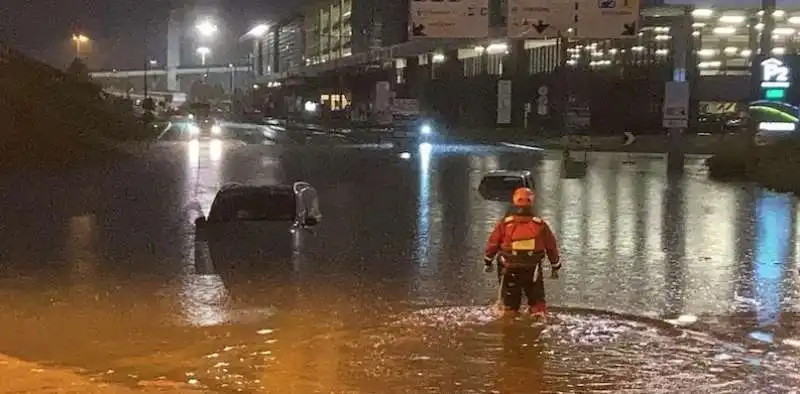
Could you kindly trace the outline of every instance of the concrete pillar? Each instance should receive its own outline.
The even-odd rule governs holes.
[[[511,123],[508,127],[522,127],[524,123],[524,107],[527,95],[525,85],[529,70],[528,57],[524,47],[525,39],[516,39],[509,42],[510,53],[503,58],[503,70],[502,79],[512,81]]]
[[[687,7],[684,14],[673,21],[671,30],[673,38],[672,42],[673,46],[673,76],[672,80],[677,82],[688,81],[690,76],[688,64],[691,59],[692,27],[691,29],[692,20],[690,12]],[[684,171],[684,162],[686,138],[685,134],[686,130],[682,128],[676,128],[668,130],[668,144],[667,169],[669,173],[680,174]]]

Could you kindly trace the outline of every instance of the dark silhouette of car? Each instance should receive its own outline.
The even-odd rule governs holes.
[[[510,202],[513,192],[518,188],[524,187],[533,190],[535,189],[535,184],[533,176],[531,172],[527,170],[495,170],[488,173],[483,177],[478,188],[479,192],[484,199],[492,201],[501,201]]]
[[[322,217],[319,208],[317,191],[307,182],[296,182],[292,184],[261,186],[234,184],[224,186],[217,194],[207,216],[201,216],[196,219],[195,270],[202,274],[218,274],[231,294],[238,294],[236,289],[249,287],[255,282],[268,289],[272,288],[271,284],[280,283],[290,280],[292,273],[316,238],[314,227],[321,223]]]
[[[198,230],[206,230],[213,226],[229,223],[244,222],[273,222],[286,224],[287,229],[306,228],[318,225],[322,220],[316,189],[306,182],[296,182],[290,185],[266,185],[260,186],[252,185],[230,184],[223,187],[217,194],[211,206],[208,216],[200,216],[195,221]]]

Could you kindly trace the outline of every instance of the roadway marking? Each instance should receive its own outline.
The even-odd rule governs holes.
[[[541,151],[545,150],[542,148],[529,145],[525,145],[506,142],[501,142],[501,146],[502,145],[509,147],[527,150]]]
[[[668,154],[665,152],[636,152],[614,151],[589,151],[578,149],[570,149],[570,152],[577,153],[584,152],[602,154],[626,154],[633,158],[663,158]],[[519,149],[539,151],[545,151],[546,149],[537,146],[520,144],[505,142],[501,142],[500,145]],[[687,158],[698,159],[703,159],[712,157],[712,154],[701,154],[687,153],[683,155]],[[549,149],[552,151],[558,151],[558,149]]]

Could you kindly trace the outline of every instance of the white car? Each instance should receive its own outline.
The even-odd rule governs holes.
[[[531,172],[527,170],[495,170],[484,175],[478,188],[479,192],[484,199],[494,201],[506,201],[510,202],[513,193],[516,189],[524,187],[535,191],[535,184],[533,176]]]

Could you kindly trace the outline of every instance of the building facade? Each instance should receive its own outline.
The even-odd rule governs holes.
[[[732,7],[723,2],[718,6],[671,5],[659,0],[647,1],[641,17],[641,29],[636,37],[627,39],[510,40],[505,37],[505,0],[493,0],[490,4],[490,38],[470,40],[408,40],[408,1],[384,2],[376,0],[327,0],[316,3],[294,17],[294,23],[302,25],[302,53],[301,66],[295,68],[297,52],[276,52],[272,72],[266,71],[260,76],[263,83],[277,85],[286,78],[302,76],[321,91],[330,90],[335,85],[348,102],[357,100],[356,85],[372,82],[350,78],[344,81],[346,75],[372,73],[379,79],[392,81],[396,94],[411,96],[426,95],[414,80],[432,81],[449,78],[520,78],[550,73],[560,68],[621,74],[633,69],[651,69],[666,80],[673,63],[674,22],[689,9],[691,13],[691,33],[690,74],[696,77],[695,100],[706,102],[734,102],[747,100],[751,93],[749,78],[752,62],[757,54],[763,28],[762,14],[757,7]],[[776,25],[771,38],[771,54],[777,56],[800,55],[800,4],[778,9],[774,14]],[[279,41],[290,33],[282,32],[280,24],[273,29]],[[658,112],[661,102],[657,100],[647,109]],[[659,79],[652,89],[663,90],[663,81]],[[327,91],[318,95],[331,95]]]

